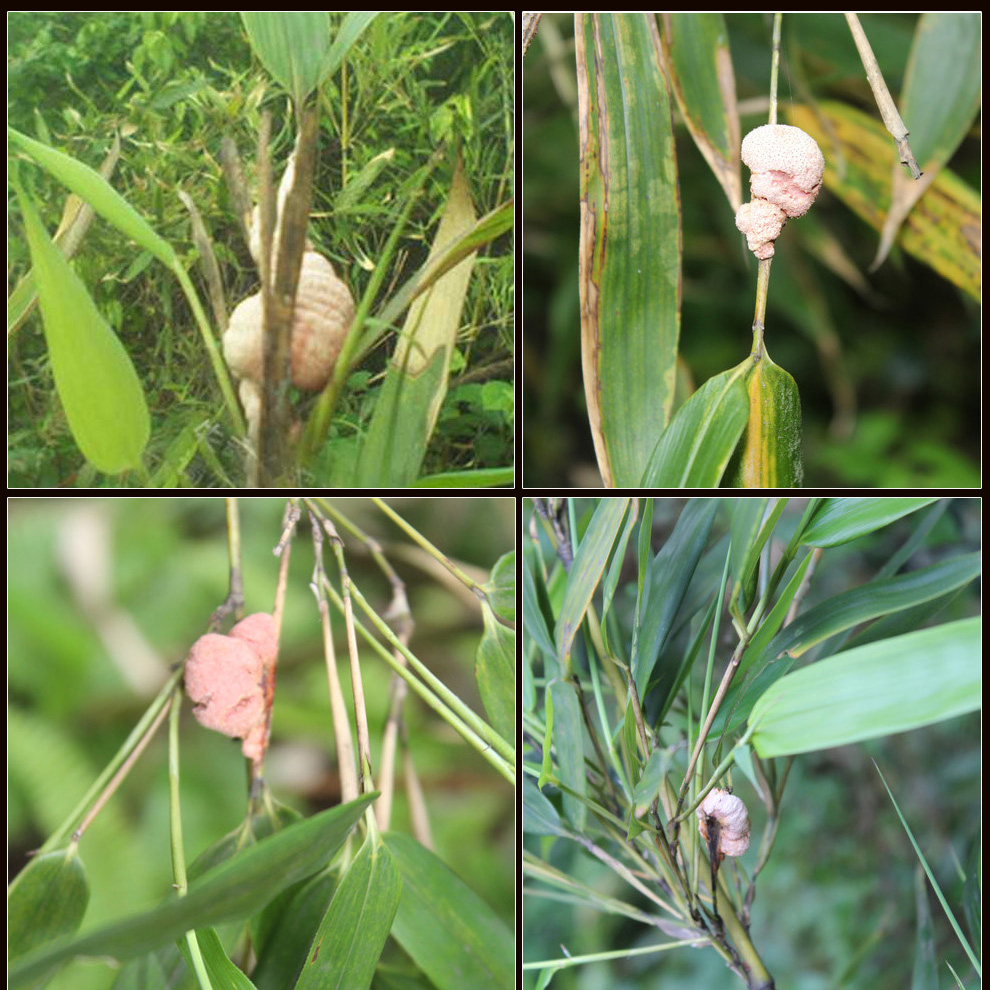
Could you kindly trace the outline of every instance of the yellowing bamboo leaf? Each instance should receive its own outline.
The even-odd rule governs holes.
[[[749,398],[749,421],[738,452],[737,470],[734,483],[738,487],[767,489],[800,487],[803,473],[801,454],[801,410],[797,386],[792,376],[773,362],[764,349],[758,361],[754,361],[746,384]]]
[[[670,85],[688,130],[722,187],[735,213],[743,201],[740,171],[740,127],[733,70],[723,14],[716,12],[663,13],[664,45]]]
[[[582,351],[585,394],[599,468],[606,486],[627,487],[638,485],[660,435],[669,422],[674,398],[680,317],[681,239],[678,181],[669,96],[661,67],[661,43],[653,14],[577,13],[575,21],[581,159],[580,164],[581,225],[579,251]]]
[[[150,420],[143,389],[125,348],[97,309],[86,288],[48,236],[28,196],[17,190],[32,260],[48,350],[58,393],[75,441],[88,461],[101,472],[116,473],[138,466],[150,433]]]
[[[390,485],[408,486],[415,481],[446,392],[450,361],[455,344],[475,256],[472,252],[438,279],[410,307],[381,391],[361,454],[357,483],[363,486]],[[470,231],[475,225],[476,215],[461,165],[458,160],[446,206],[435,236],[426,267],[446,253],[450,245]]]
[[[790,123],[803,129],[818,141],[826,159],[824,182],[827,188],[876,230],[881,231],[891,198],[891,175],[897,151],[881,121],[847,105],[826,101],[814,107],[794,106],[789,113]],[[981,208],[979,195],[949,169],[942,169],[925,194],[908,215],[897,236],[897,242],[906,251],[978,300],[981,296]]]
[[[886,257],[905,218],[948,162],[972,125],[979,110],[981,85],[981,12],[934,11],[922,14],[918,22],[902,95],[902,115],[911,136],[912,149],[923,172],[922,178],[916,181],[896,162],[893,167],[893,196],[872,269],[878,268]]]

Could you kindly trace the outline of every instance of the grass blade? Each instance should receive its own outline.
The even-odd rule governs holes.
[[[874,763],[904,828],[946,915],[977,974],[982,976],[982,968],[980,963],[961,930],[926,860],[883,775],[875,761]]]

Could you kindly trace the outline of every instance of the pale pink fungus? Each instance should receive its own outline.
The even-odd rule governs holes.
[[[824,168],[824,158],[815,140],[799,128],[787,125],[767,124],[750,131],[743,140],[741,150],[742,161],[751,169],[751,203],[742,205],[736,216],[736,226],[746,234],[750,249],[763,261],[774,254],[773,242],[779,234],[786,219],[804,215],[815,200],[821,187]]]
[[[774,253],[774,242],[779,235],[786,219],[785,212],[772,203],[762,199],[755,199],[751,202],[743,204],[736,214],[735,222],[738,229],[746,234],[748,246],[758,259],[764,260],[770,258]]]
[[[778,206],[791,218],[804,215],[813,203],[821,186],[824,168],[824,157],[815,140],[800,128],[778,124],[768,124],[757,128],[747,134],[742,143],[741,158],[751,171],[751,189],[753,197],[767,200]]]
[[[242,751],[251,760],[260,760],[263,751],[267,716],[265,685],[276,659],[277,648],[274,621],[269,614],[259,613],[247,617],[232,628],[230,635],[208,634],[199,638],[190,650],[185,669],[186,692],[194,704],[193,714],[203,726],[243,740]]]

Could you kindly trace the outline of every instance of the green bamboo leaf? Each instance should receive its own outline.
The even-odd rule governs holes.
[[[586,399],[599,467],[606,486],[631,487],[639,485],[657,438],[666,426],[673,406],[680,318],[681,266],[680,205],[670,103],[661,66],[661,45],[653,14],[577,14],[575,20],[581,160],[580,165],[581,224],[579,258],[583,364]]]
[[[719,503],[716,498],[696,498],[690,500],[681,513],[672,533],[650,564],[642,599],[638,606],[631,667],[640,697],[644,697],[662,648],[680,614],[683,601],[707,543]],[[676,671],[672,664],[662,674],[661,697],[668,697],[675,683]]]
[[[741,687],[731,689],[724,709],[732,714],[726,720],[730,732],[743,722],[759,697],[776,681],[787,673],[794,661],[819,644],[877,618],[888,619],[897,614],[914,615],[914,611],[926,603],[935,602],[968,584],[980,574],[979,554],[965,554],[891,578],[877,579],[829,598],[796,617],[794,621],[770,635],[761,627],[740,660],[740,673],[746,678]],[[875,625],[864,631],[863,638],[869,637]],[[770,617],[781,616],[776,607]],[[877,640],[875,635],[866,641]]]
[[[320,813],[276,833],[212,869],[190,885],[186,897],[175,896],[155,908],[76,938],[61,938],[42,949],[33,951],[11,965],[8,980],[11,990],[34,983],[74,956],[108,956],[118,959],[135,957],[180,938],[186,931],[251,916],[282,891],[320,869],[332,857],[369,804],[378,796],[376,791],[354,801]]]
[[[795,106],[789,111],[789,123],[802,128],[818,142],[826,158],[824,184],[854,212],[877,231],[882,230],[891,199],[891,176],[897,155],[896,148],[882,122],[848,105],[825,101],[813,107]],[[981,204],[979,194],[948,169],[943,168],[907,217],[895,240],[907,252],[977,299],[981,300]]]
[[[377,833],[368,835],[357,855],[345,872],[312,942],[299,978],[295,985],[296,990],[365,990],[370,986],[398,907],[402,890],[402,879],[392,855]]]
[[[515,951],[512,932],[487,904],[437,857],[410,836],[398,833],[388,833],[383,839],[394,857],[402,876],[402,894],[392,931],[394,938],[438,990],[464,990],[470,988],[509,990],[513,987]]]
[[[266,69],[292,96],[297,107],[301,107],[306,98],[318,86],[330,48],[330,15],[323,11],[241,11],[241,17],[248,34],[253,50]]]
[[[355,43],[365,29],[380,12],[376,11],[352,11],[347,14],[323,62],[321,69],[321,79],[337,69],[350,49]]]
[[[196,937],[207,972],[212,985],[211,990],[256,990],[255,985],[233,962],[226,953],[214,928],[207,928],[196,931]],[[191,963],[187,941],[183,938],[177,943],[191,969]]]
[[[524,776],[522,781],[523,787],[523,804],[522,825],[523,831],[534,834],[549,835],[561,835],[565,834],[558,812],[551,802],[540,790],[529,776]]]
[[[876,269],[885,258],[905,218],[948,162],[972,126],[979,112],[981,91],[982,17],[980,12],[924,12],[918,20],[902,93],[902,117],[910,133],[911,148],[923,172],[923,178],[915,181],[898,162],[893,167],[893,187],[891,205],[884,224],[876,258],[871,267]]]
[[[91,205],[93,209],[139,245],[172,270],[180,266],[173,248],[156,233],[143,217],[95,170],[71,157],[32,139],[8,127],[8,138],[61,182]]]
[[[496,620],[489,605],[483,602],[483,610],[485,629],[476,654],[475,673],[480,696],[491,725],[506,739],[514,739],[515,729],[515,633]]]
[[[77,852],[77,847],[73,844],[68,848],[37,855],[14,879],[8,891],[8,954],[11,961],[59,936],[71,934],[78,930],[84,916],[89,897],[89,886],[85,870]]]
[[[910,633],[845,651],[780,678],[758,699],[748,719],[754,730],[752,745],[762,758],[808,752],[900,732],[977,710],[981,702],[981,620],[976,617]]]
[[[749,401],[746,383],[753,363],[748,359],[738,366],[711,378],[681,406],[659,438],[649,460],[641,484],[644,488],[717,488],[734,450],[746,427],[749,415]]]
[[[515,562],[516,558],[515,551],[510,551],[502,556],[496,563],[492,569],[489,581],[485,584],[484,589],[488,600],[495,614],[507,622],[515,623]]]
[[[74,194],[70,194],[66,200],[59,226],[53,238],[67,259],[71,259],[75,254],[91,224],[94,213],[93,208]],[[33,309],[37,301],[33,271],[28,270],[8,298],[7,319],[8,336],[19,328]],[[116,166],[120,152],[120,135],[116,133],[113,143],[100,167],[99,174],[108,181]]]
[[[572,566],[567,577],[567,583],[557,620],[556,637],[558,657],[562,660],[569,655],[574,637],[580,627],[608,560],[613,551],[622,520],[628,507],[629,499],[608,497],[600,500],[579,546]]]
[[[337,870],[331,867],[283,894],[269,905],[262,914],[257,925],[252,926],[253,939],[258,961],[252,973],[252,979],[261,990],[281,990],[294,985],[307,957],[307,952],[335,891],[339,879]]]
[[[583,831],[587,815],[587,806],[584,798],[587,791],[587,778],[584,759],[584,724],[574,683],[554,679],[548,686],[548,698],[552,698],[553,713],[552,732],[553,751],[556,755],[556,768],[558,780],[569,789],[563,791],[561,800],[565,816],[577,832]]]
[[[801,544],[817,547],[830,547],[845,543],[881,528],[936,501],[937,497],[895,497],[879,499],[874,497],[850,498],[829,498],[822,503],[811,522],[802,534]]]
[[[682,116],[696,144],[721,185],[735,213],[743,202],[740,169],[740,127],[735,88],[735,80],[724,17],[718,12],[663,13],[665,52],[669,69],[669,81]]]
[[[441,277],[411,305],[387,371],[360,456],[358,483],[361,487],[406,487],[416,480],[446,392],[450,365],[475,258],[473,252]],[[460,161],[458,159],[446,205],[427,262],[428,266],[446,253],[451,245],[474,228],[477,219]]]
[[[138,467],[150,433],[150,420],[143,389],[126,350],[97,309],[86,288],[48,236],[29,198],[16,188],[32,260],[46,341],[56,387],[74,439],[87,460],[98,470],[110,474]]]

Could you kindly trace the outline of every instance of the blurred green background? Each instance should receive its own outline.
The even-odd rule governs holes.
[[[792,374],[800,389],[804,426],[805,485],[888,487],[980,486],[980,306],[972,299],[898,248],[876,273],[869,273],[879,236],[825,189],[812,212],[787,227],[770,276],[766,339],[774,360]],[[577,243],[579,224],[577,113],[572,15],[546,13],[523,63],[524,478],[526,485],[599,485],[581,378]],[[713,375],[735,365],[748,353],[756,287],[756,265],[734,225],[731,207],[674,110],[683,233],[682,355],[697,387]],[[795,14],[784,16],[779,92],[784,120],[788,103],[827,99],[842,100],[880,119],[845,20],[840,14]],[[744,133],[766,120],[772,26],[769,14],[725,14]],[[860,18],[896,101],[901,88],[918,14],[874,14]],[[963,142],[948,166],[974,188],[981,189],[981,149],[978,127]],[[815,251],[825,232],[841,244],[856,270],[844,279]]]
[[[129,733],[175,663],[181,661],[227,593],[228,567],[224,498],[8,501],[8,859],[11,878],[67,815]],[[404,706],[411,752],[424,789],[437,853],[512,926],[514,883],[514,798],[508,783],[411,693]],[[319,617],[309,584],[314,566],[309,522],[304,516],[293,547],[266,775],[275,797],[306,815],[340,802]],[[166,734],[163,726],[79,845],[92,888],[85,929],[154,905],[171,890]],[[483,630],[478,602],[366,499],[338,499],[333,503],[377,540],[404,581],[416,625],[410,647],[446,684],[477,711],[483,712],[474,680],[474,655]],[[247,779],[239,742],[199,727],[186,703],[182,714],[181,751],[182,818],[189,861],[243,820]],[[515,513],[512,499],[409,499],[389,500],[395,511],[482,582],[498,559],[514,547]],[[279,538],[284,498],[240,499],[246,612],[271,610],[279,562],[271,553]],[[392,671],[359,638],[374,771],[378,769]],[[389,604],[390,588],[376,565],[353,538],[343,533],[349,573],[379,613]],[[108,988],[114,975],[108,967],[76,964],[51,983],[51,987]],[[349,711],[350,687],[342,618],[331,608],[338,664]],[[409,831],[405,791],[399,778],[391,828]],[[324,550],[327,573],[338,587],[329,547]]]

